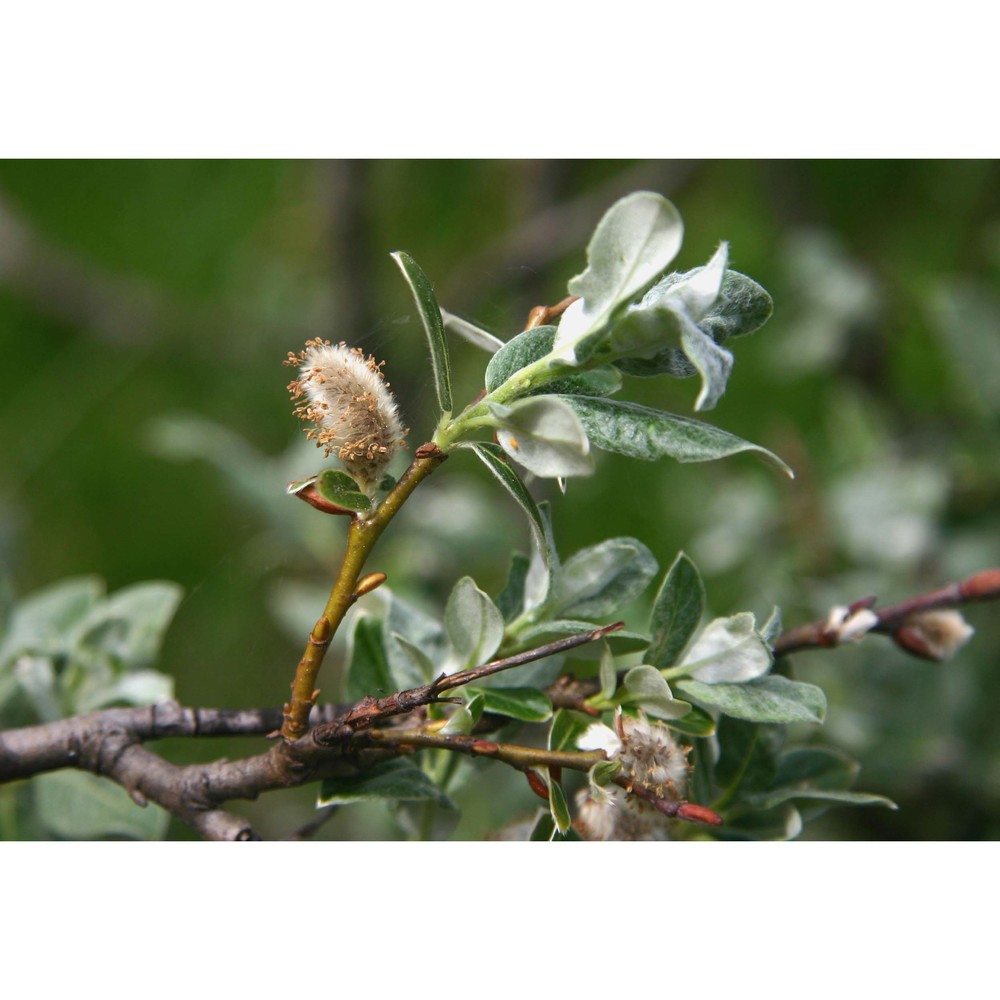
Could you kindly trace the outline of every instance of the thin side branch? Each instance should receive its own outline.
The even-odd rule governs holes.
[[[624,622],[618,622],[587,632],[569,636],[517,654],[450,675],[442,674],[430,683],[402,691],[381,699],[365,697],[341,717],[312,731],[311,738],[320,745],[330,745],[388,718],[408,713],[417,708],[431,704],[457,700],[443,697],[444,692],[478,681],[485,677],[598,640],[624,627]]]
[[[350,707],[330,705],[313,709],[309,721],[315,728],[300,740],[278,741],[268,751],[239,760],[182,766],[169,763],[143,745],[147,742],[177,736],[264,735],[281,723],[281,709],[227,710],[185,708],[174,702],[135,708],[117,708],[0,733],[0,783],[73,766],[109,778],[122,786],[140,806],[152,800],[181,819],[207,839],[257,839],[248,823],[220,808],[230,799],[256,799],[262,792],[298,786],[321,778],[351,773],[414,745],[412,733],[402,744],[391,730],[381,730],[379,738],[372,737],[371,725],[431,703],[450,700],[442,693],[496,673],[596,640],[623,627],[617,622],[448,676],[443,675],[430,684],[381,699],[366,698]],[[489,740],[461,744],[461,738],[425,736],[421,739],[454,740],[448,747],[484,756]]]
[[[294,742],[304,736],[308,730],[309,715],[319,696],[316,680],[327,649],[348,610],[359,597],[357,586],[366,561],[379,537],[416,487],[446,459],[447,455],[434,444],[428,443],[418,448],[410,465],[371,516],[365,519],[356,518],[351,521],[344,557],[325,609],[312,630],[294,676],[290,701],[285,706],[281,734],[287,742]]]
[[[968,603],[1000,599],[1000,569],[987,569],[959,583],[953,583],[930,592],[912,597],[880,609],[873,608],[874,598],[866,598],[855,602],[845,610],[848,617],[859,612],[874,615],[874,622],[865,630],[895,636],[907,621],[924,612],[958,607]],[[774,646],[775,658],[810,649],[828,649],[838,646],[844,639],[841,629],[832,627],[829,616],[787,631],[779,637]]]

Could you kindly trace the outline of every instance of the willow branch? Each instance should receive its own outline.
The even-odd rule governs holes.
[[[456,700],[444,697],[444,692],[473,683],[484,678],[600,639],[624,627],[624,621],[612,624],[550,642],[535,648],[449,675],[443,673],[430,683],[401,691],[380,699],[366,696],[338,719],[315,728],[309,735],[319,745],[328,745],[391,717],[409,713],[417,708],[431,704]]]
[[[603,750],[583,751],[554,751],[543,748],[504,743],[463,735],[445,735],[418,730],[384,730],[372,729],[356,736],[357,745],[395,749],[398,753],[423,749],[439,749],[462,753],[475,757],[488,757],[502,762],[522,771],[532,767],[565,768],[584,772],[608,758]]]
[[[285,705],[281,734],[287,742],[292,742],[307,734],[309,714],[319,695],[315,685],[319,670],[330,643],[348,610],[358,598],[357,584],[366,561],[379,537],[413,491],[448,456],[435,445],[427,443],[418,448],[409,467],[370,517],[353,519],[349,529],[346,549],[340,569],[323,613],[309,635],[305,649],[296,669],[290,701]]]
[[[231,799],[255,799],[262,792],[293,787],[327,776],[350,773],[386,755],[374,748],[374,741],[353,738],[374,723],[444,699],[441,693],[493,674],[596,640],[622,627],[622,623],[615,623],[467,670],[383,699],[366,698],[351,706],[327,706],[313,710],[309,720],[315,728],[297,741],[281,741],[265,752],[241,760],[182,766],[168,763],[142,744],[153,740],[178,736],[261,735],[271,731],[282,717],[279,709],[226,710],[185,708],[174,702],[136,708],[117,708],[0,733],[0,783],[68,767],[83,769],[118,782],[140,806],[151,800],[168,810],[208,839],[255,839],[250,825],[220,808]],[[390,755],[401,752],[384,732],[380,748]]]
[[[855,602],[846,609],[848,615],[861,611],[870,611],[876,619],[867,631],[895,636],[908,620],[924,612],[958,607],[969,603],[1000,599],[1000,569],[987,569],[959,583],[953,583],[930,592],[912,597],[880,609],[874,608],[874,598],[866,598]],[[774,644],[774,656],[780,657],[804,650],[833,648],[844,640],[838,629],[831,627],[831,620],[829,616],[784,632]]]

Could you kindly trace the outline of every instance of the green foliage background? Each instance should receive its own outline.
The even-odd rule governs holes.
[[[174,579],[186,589],[161,661],[184,704],[234,706],[281,703],[344,529],[284,495],[284,483],[320,469],[321,456],[302,441],[287,399],[284,355],[315,335],[360,345],[383,360],[416,446],[433,430],[433,386],[422,334],[390,251],[409,251],[431,278],[442,306],[507,338],[521,329],[530,307],[562,299],[567,279],[582,270],[587,237],[615,198],[642,187],[674,200],[687,226],[678,269],[702,265],[722,238],[731,242],[731,265],[761,282],[775,298],[775,315],[763,330],[738,344],[729,391],[707,420],[780,454],[799,474],[793,484],[746,455],[699,467],[601,457],[597,475],[552,496],[558,547],[567,555],[612,533],[633,535],[648,543],[664,569],[683,548],[701,568],[713,615],[781,606],[790,625],[872,592],[886,603],[1000,562],[1000,165],[981,161],[664,162],[642,161],[109,162],[10,161],[0,164],[0,548],[4,586],[22,595],[67,575],[98,573],[113,590],[144,579]],[[800,735],[841,745],[864,762],[860,785],[898,800],[901,811],[834,809],[805,830],[811,838],[976,839],[1000,836],[999,614],[984,605],[967,613],[978,634],[955,663],[920,664],[874,636],[861,647],[794,658],[795,676],[825,687],[831,704],[824,730]],[[503,583],[511,547],[529,544],[522,517],[471,456],[456,455],[413,499],[372,560],[401,592],[439,613],[454,580],[467,573],[494,594]],[[518,776],[478,770],[489,789],[466,787],[460,836],[476,836],[533,803]],[[312,819],[315,789],[267,796],[246,810],[266,837]],[[344,809],[324,835],[366,837],[399,835],[378,806]],[[690,414],[697,383],[660,379],[641,384],[638,401]],[[468,344],[452,342],[457,401],[476,394],[488,356]],[[176,761],[253,751],[253,743],[165,745]],[[332,696],[340,658],[335,652],[321,680]]]

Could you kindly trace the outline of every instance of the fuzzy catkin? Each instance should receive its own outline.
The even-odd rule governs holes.
[[[299,377],[288,385],[293,401],[306,397],[293,413],[310,426],[305,435],[325,450],[326,455],[336,454],[346,470],[366,493],[372,494],[393,456],[405,443],[406,430],[402,424],[397,405],[381,370],[382,366],[360,349],[319,339],[307,341],[304,350],[298,354],[290,353],[284,364],[299,367]]]
[[[661,799],[677,801],[683,798],[690,768],[687,760],[688,748],[678,744],[666,726],[649,722],[644,716],[632,717],[620,715],[616,721],[620,745],[609,757],[622,763],[621,773],[632,785],[641,787]],[[646,802],[617,785],[609,785],[605,801],[596,801],[585,788],[577,796],[578,816],[574,827],[586,840],[658,840],[667,838],[672,820]]]

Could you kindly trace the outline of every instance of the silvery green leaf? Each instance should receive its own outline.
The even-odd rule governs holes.
[[[593,719],[578,712],[566,709],[558,709],[553,715],[548,737],[548,748],[555,751],[572,750],[577,748],[577,737],[593,723]]]
[[[678,680],[674,686],[683,694],[694,701],[717,709],[725,714],[752,722],[777,723],[804,722],[822,722],[826,712],[826,698],[822,690],[814,685],[793,681],[781,676],[770,675],[739,684],[707,684],[694,680]]]
[[[898,805],[892,800],[879,794],[842,790],[830,790],[814,788],[806,788],[796,789],[786,788],[750,797],[748,801],[759,808],[768,809],[786,802],[796,802],[803,810],[810,801],[830,805],[844,805],[861,806],[876,805],[885,807],[891,810],[898,810]]]
[[[440,311],[444,327],[476,346],[492,354],[504,346],[505,342],[486,330],[472,323],[446,311],[442,307]]]
[[[624,313],[619,325],[634,324],[641,328],[631,333],[647,346],[643,356],[633,355],[614,361],[615,366],[628,375],[639,377],[653,377],[664,374],[680,378],[694,375],[696,370],[679,346],[680,328],[676,311],[655,307],[662,296],[674,285],[686,279],[684,274],[670,274],[654,287],[641,302]],[[771,297],[759,284],[739,272],[727,270],[717,299],[707,314],[697,321],[697,327],[720,346],[730,338],[746,335],[760,328],[774,311]],[[655,354],[649,355],[649,346],[657,342],[670,345],[673,340],[678,346],[663,346]]]
[[[435,802],[445,805],[453,805],[448,798],[418,766],[406,759],[395,758],[378,763],[359,774],[323,779],[316,806],[343,805],[364,801],[389,799],[407,801]]]
[[[97,577],[88,576],[67,579],[39,590],[20,600],[14,607],[6,624],[6,631],[0,646],[0,663],[6,662],[19,653],[28,652],[46,655],[62,655],[69,651],[67,637],[88,612],[103,596],[105,589],[103,581]]]
[[[490,472],[513,497],[528,517],[537,552],[541,555],[547,575],[553,565],[555,558],[555,551],[547,536],[546,524],[540,509],[517,474],[504,459],[502,450],[496,445],[490,443],[478,442],[464,445],[478,457]],[[546,592],[548,587],[548,578],[545,582]]]
[[[347,654],[348,668],[345,684],[345,696],[351,700],[358,700],[366,696],[378,697],[389,694],[394,688],[393,679],[384,648],[382,622],[367,615],[363,615],[357,618],[349,641]]]
[[[641,594],[658,570],[656,559],[643,543],[633,538],[623,537],[609,539],[580,551],[565,562],[551,601],[551,613],[557,616],[596,619],[615,612]]]
[[[590,798],[597,803],[603,803],[611,801],[611,797],[606,788],[620,772],[622,768],[621,761],[603,761],[594,765],[588,772],[588,779]]]
[[[695,410],[699,411],[713,408],[724,393],[733,367],[733,356],[729,351],[717,345],[713,339],[705,333],[694,323],[685,318],[681,328],[681,344],[684,352],[701,376],[702,384],[695,403]]]
[[[487,366],[485,377],[485,384],[487,391],[492,392],[519,371],[550,353],[555,338],[556,326],[539,326],[519,334],[502,346],[494,355]]]
[[[450,377],[450,361],[440,307],[436,300],[431,283],[423,271],[410,255],[403,251],[397,251],[391,255],[399,267],[410,289],[424,328],[429,347],[437,399],[442,412],[450,413],[453,407]]]
[[[174,696],[174,682],[172,677],[154,670],[139,670],[121,674],[109,683],[98,686],[81,688],[74,706],[75,711],[83,713],[118,704],[137,705],[158,704],[170,701]]]
[[[680,301],[693,321],[697,323],[711,312],[719,297],[728,261],[728,243],[723,241],[707,264],[702,267],[694,269],[673,285],[669,292],[670,296]]]
[[[770,784],[772,790],[783,787],[810,787],[831,790],[846,790],[852,786],[860,771],[860,764],[841,751],[828,746],[797,747],[782,754],[777,759],[773,778]]]
[[[768,809],[785,802],[795,801],[804,812],[810,812],[809,804],[812,800],[822,810],[822,804],[871,805],[875,804],[895,808],[895,804],[882,796],[850,791],[860,769],[859,764],[840,751],[824,747],[800,747],[784,753],[778,758],[771,780],[765,788],[754,790],[755,794],[744,798],[757,808]]]
[[[744,451],[754,452],[774,463],[793,479],[795,475],[784,462],[770,451],[703,422],[632,403],[594,397],[566,396],[561,398],[577,413],[592,444],[599,448],[646,460],[671,457],[682,463],[701,462],[719,459]]]
[[[532,610],[544,604],[550,594],[562,571],[560,559],[556,550],[552,525],[551,505],[547,500],[538,503],[538,510],[542,523],[542,533],[540,538],[535,538],[532,554],[525,582],[524,604],[525,610]]]
[[[740,810],[726,816],[726,825],[711,831],[716,838],[728,840],[781,841],[793,840],[801,833],[803,826],[802,816],[789,802],[768,810]]]
[[[732,616],[713,619],[702,631],[686,654],[678,670],[682,669],[695,680],[706,684],[729,683],[742,683],[767,673],[773,661],[772,653],[757,631],[754,614],[742,612]]]
[[[436,664],[442,662],[447,649],[447,640],[441,622],[400,597],[396,592],[382,588],[380,592],[384,595],[388,593],[389,607],[386,615],[384,633],[387,637],[384,646],[395,688],[400,689],[426,683],[440,672]]]
[[[492,358],[486,370],[485,382],[487,390],[492,392],[522,369],[548,355],[552,351],[556,330],[556,326],[541,326],[523,332],[504,345]],[[622,386],[621,372],[611,366],[606,365],[582,372],[567,365],[563,374],[556,369],[547,373],[544,378],[536,378],[535,383],[527,381],[517,395],[526,396],[540,393],[555,394],[611,395]]]
[[[610,645],[606,640],[602,640],[599,670],[600,689],[599,696],[608,702],[613,696],[617,688],[617,671],[615,665],[615,660]]]
[[[549,842],[578,841],[582,838],[570,827],[564,836],[558,830],[550,812],[541,812],[528,838],[532,842]]]
[[[665,720],[683,719],[691,710],[691,704],[674,698],[668,685],[659,670],[652,666],[644,664],[631,668],[624,677],[624,686],[629,696],[628,701],[638,705],[657,718]]]
[[[786,727],[781,725],[768,725],[749,722],[721,714],[718,723],[715,740],[717,752],[714,769],[714,777],[718,785],[727,789],[738,799],[745,798],[747,794],[768,789],[772,786],[777,769],[777,760],[786,739]]]
[[[446,724],[439,731],[439,735],[468,735],[471,731],[475,723],[472,715],[467,706],[458,706],[449,718]]]
[[[571,828],[571,816],[564,792],[560,783],[549,774],[548,779],[550,813],[559,833],[565,836]]]
[[[737,271],[727,270],[724,275],[718,297],[708,313],[698,320],[699,327],[711,336],[719,345],[732,337],[740,337],[753,333],[765,324],[773,313],[773,302],[771,296],[759,283]]]
[[[457,582],[448,600],[445,612],[445,627],[452,649],[446,668],[448,674],[488,662],[499,647],[504,633],[504,623],[502,615],[487,594],[478,588],[471,577],[466,576]]]
[[[697,706],[693,706],[688,714],[678,719],[670,720],[669,724],[670,728],[695,737],[710,737],[716,732],[716,722],[710,714]]]
[[[698,570],[686,554],[681,551],[672,564],[654,601],[649,624],[653,639],[645,658],[649,663],[659,668],[671,667],[683,652],[701,621],[705,599],[704,587]]]
[[[164,837],[169,821],[169,814],[154,803],[139,807],[119,785],[84,771],[63,770],[35,777],[32,784],[36,813],[41,823],[56,837],[75,840],[91,840],[108,837],[154,840]]]
[[[545,722],[553,715],[552,703],[544,691],[531,687],[487,687],[477,690],[476,694],[483,698],[482,711],[500,715],[526,722]]]
[[[593,461],[587,436],[580,420],[574,411],[564,400],[577,397],[545,395],[516,400],[508,406],[492,403],[488,404],[494,418],[497,439],[502,449],[511,457],[530,471],[543,478],[555,478],[561,476],[590,475],[593,471]]]
[[[773,646],[774,641],[779,637],[782,631],[782,615],[779,606],[774,606],[770,614],[764,623],[760,626],[759,631],[761,637],[769,646]]]
[[[550,620],[528,626],[518,631],[516,637],[516,647],[509,652],[515,652],[536,647],[550,641],[572,635],[588,632],[594,630],[594,623],[575,620]],[[638,651],[646,648],[649,643],[649,636],[623,629],[608,634],[605,638],[619,654]],[[593,644],[586,644],[572,650],[573,657],[586,658],[599,655]]]
[[[579,364],[588,358],[603,337],[616,311],[649,286],[666,268],[677,254],[683,240],[683,225],[675,206],[660,195],[648,192],[637,192],[620,200],[608,210],[596,228],[587,249],[588,267],[569,282],[569,293],[581,297],[562,314],[553,350],[569,364]]]
[[[92,649],[111,657],[116,664],[132,669],[144,668],[154,663],[158,655],[164,634],[183,596],[183,589],[175,583],[163,581],[149,581],[124,588],[93,606],[84,618],[76,624],[73,630],[73,641],[79,650]]]
[[[11,673],[19,689],[41,722],[51,722],[63,717],[66,706],[61,703],[60,693],[57,689],[56,673],[51,660],[47,656],[19,655],[13,663]]]
[[[435,663],[421,648],[399,633],[391,632],[385,642],[385,653],[396,688],[402,689],[419,686],[432,680],[435,675]]]
[[[514,620],[525,608],[526,582],[531,561],[529,557],[519,552],[513,552],[511,560],[511,564],[504,588],[497,597],[495,602],[503,617],[508,622]]]

